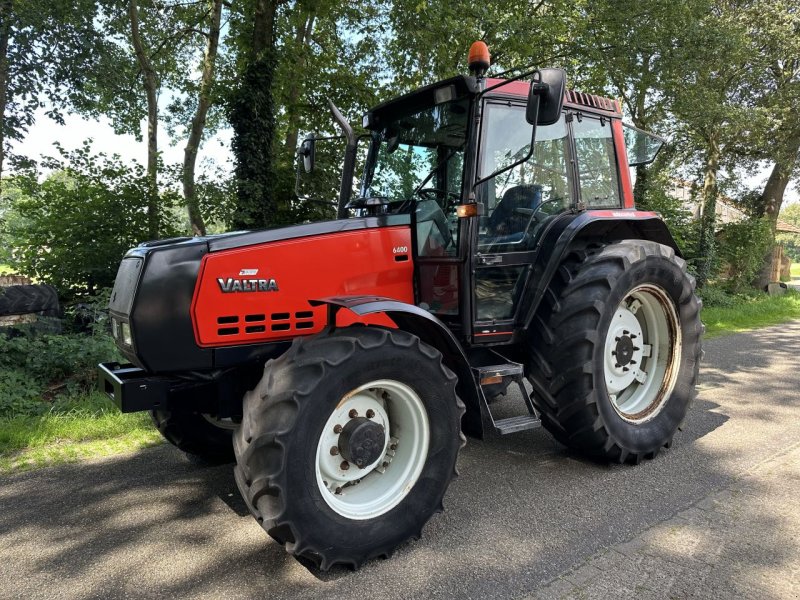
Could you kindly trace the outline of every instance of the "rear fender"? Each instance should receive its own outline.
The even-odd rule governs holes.
[[[637,239],[653,241],[673,248],[678,256],[682,256],[681,252],[663,220],[654,212],[627,210],[594,210],[582,212],[576,215],[565,214],[548,229],[541,243],[541,249],[533,266],[533,272],[527,283],[520,311],[521,324],[525,330],[530,326],[546,290],[561,263],[573,246],[581,240],[592,239],[606,241],[629,239]]]
[[[428,312],[416,306],[388,298],[369,296],[356,296],[352,297],[331,297],[308,301],[313,306],[328,305],[328,324],[336,324],[336,313],[342,308],[348,309],[360,317],[382,313],[388,317],[401,329],[415,335],[427,344],[434,347],[442,353],[445,365],[458,376],[457,393],[466,406],[466,412],[462,420],[462,431],[472,437],[483,438],[483,429],[480,406],[480,393],[473,378],[469,362],[461,345],[449,329],[438,319]]]

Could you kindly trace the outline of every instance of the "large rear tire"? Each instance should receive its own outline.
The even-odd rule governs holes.
[[[267,363],[261,383],[245,395],[242,426],[234,433],[237,484],[250,509],[263,528],[292,554],[309,560],[324,570],[338,563],[356,568],[374,557],[389,556],[398,545],[421,534],[422,528],[434,513],[442,510],[442,499],[455,471],[457,454],[464,441],[459,425],[465,407],[455,393],[456,377],[443,363],[441,354],[408,332],[372,327],[354,326],[311,337],[296,339],[287,353]]]
[[[534,403],[540,412],[544,426],[562,443],[596,459],[637,463],[643,458],[652,458],[665,446],[669,448],[694,396],[700,359],[703,327],[699,317],[701,302],[694,293],[695,281],[686,271],[685,262],[668,247],[651,241],[627,240],[607,245],[593,244],[572,251],[561,265],[548,290],[529,333],[530,342],[529,377],[534,389]]]
[[[161,410],[150,411],[154,424],[165,439],[172,444],[189,455],[198,458],[202,461],[214,464],[233,462],[234,456],[232,438],[234,426],[229,422],[218,421],[206,415],[194,412],[173,412]]]

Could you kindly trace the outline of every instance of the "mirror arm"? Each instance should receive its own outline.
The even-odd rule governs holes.
[[[341,219],[346,218],[348,214],[346,206],[348,204],[352,189],[352,180],[355,167],[357,143],[357,139],[352,128],[349,123],[332,101],[328,99],[329,105],[334,118],[343,131],[347,140],[347,145],[345,151],[344,163],[337,210],[337,218]]]

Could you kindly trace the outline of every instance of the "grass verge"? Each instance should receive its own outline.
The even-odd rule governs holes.
[[[130,451],[158,444],[163,440],[146,414],[122,414],[101,394],[95,393],[88,396],[61,404],[58,409],[36,416],[22,416],[0,419],[0,474],[7,474],[76,461],[86,458],[104,456]]]
[[[732,306],[710,306],[703,309],[701,317],[706,326],[705,340],[727,334],[783,323],[795,319],[800,319],[800,292],[789,290],[786,294],[779,296],[769,296],[765,294],[754,297],[737,297]]]
[[[790,268],[790,274],[792,279],[800,279],[800,263],[793,263]]]

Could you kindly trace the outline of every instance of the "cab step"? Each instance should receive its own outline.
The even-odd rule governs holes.
[[[542,426],[541,420],[537,416],[531,415],[522,415],[501,419],[494,422],[495,430],[501,435],[505,435],[522,431],[535,429]]]
[[[483,351],[482,353],[473,355],[474,362],[472,366],[473,374],[481,394],[482,405],[481,409],[484,426],[484,430],[501,435],[505,435],[535,429],[541,426],[541,421],[533,405],[530,395],[524,386],[524,370],[523,365],[509,360],[493,351]],[[498,387],[504,390],[512,384],[516,384],[520,390],[526,409],[524,414],[498,419],[494,417],[487,395],[487,391],[496,393]]]

